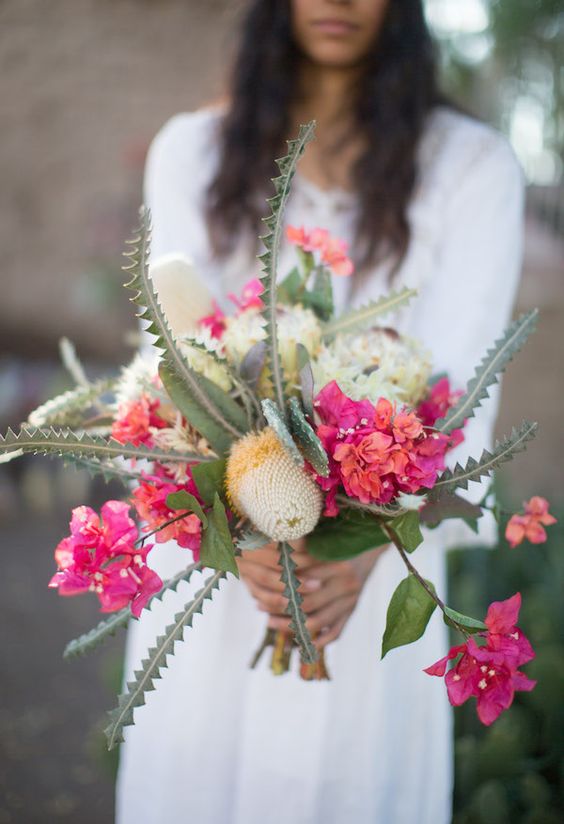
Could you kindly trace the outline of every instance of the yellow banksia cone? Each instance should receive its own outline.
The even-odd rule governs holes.
[[[284,448],[273,430],[268,427],[258,433],[251,433],[242,438],[232,446],[226,473],[227,494],[231,504],[237,512],[249,519],[256,528],[274,541],[290,541],[305,536],[314,529],[320,517],[322,509],[322,492],[312,478],[298,466]]]

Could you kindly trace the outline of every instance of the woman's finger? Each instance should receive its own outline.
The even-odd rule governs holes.
[[[287,600],[283,594],[274,592],[257,585],[253,580],[249,579],[246,582],[251,595],[255,598],[260,609],[271,614],[279,616],[284,614],[287,607]]]
[[[320,581],[320,586],[314,591],[308,590],[307,585],[308,581],[304,582],[302,590],[304,594],[302,604],[303,611],[307,614],[315,613],[334,601],[344,596],[359,595],[362,586],[359,578],[348,571],[343,571],[324,581]]]
[[[261,563],[256,563],[239,557],[237,560],[239,570],[241,575],[246,582],[251,581],[256,585],[276,593],[284,591],[284,585],[280,579],[280,569],[267,566]]]
[[[306,622],[306,626],[311,634],[319,633],[326,628],[330,628],[343,617],[348,618],[354,607],[357,601],[357,595],[341,597],[317,612],[309,616]]]
[[[314,643],[317,648],[321,649],[331,642],[337,639],[341,634],[346,624],[349,617],[348,615],[344,615],[343,617],[337,620],[333,626],[322,632],[314,639]]]

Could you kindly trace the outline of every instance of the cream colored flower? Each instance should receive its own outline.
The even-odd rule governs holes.
[[[251,433],[233,444],[227,466],[226,477],[227,493],[231,504],[239,513],[247,517],[258,530],[275,541],[290,541],[305,536],[314,529],[320,517],[322,508],[322,492],[311,477],[293,461],[271,428],[267,427],[259,433]]]
[[[416,340],[387,329],[378,328],[354,335],[337,335],[334,340],[322,346],[317,356],[312,362],[316,392],[332,380],[336,380],[342,391],[354,400],[367,399],[375,403],[379,397],[413,406],[422,398],[431,373],[431,363],[429,355]]]
[[[180,337],[177,342],[188,363],[195,371],[204,376],[220,387],[225,391],[229,391],[233,387],[227,368],[218,363],[216,359],[200,349],[193,346],[185,339]],[[222,357],[222,342],[211,336],[209,329],[204,327],[199,330],[195,338],[198,343],[203,344],[208,351]]]

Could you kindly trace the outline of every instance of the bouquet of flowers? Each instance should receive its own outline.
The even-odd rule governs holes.
[[[457,494],[518,452],[535,433],[536,424],[525,422],[479,457],[447,470],[446,455],[464,437],[462,428],[534,327],[536,311],[517,319],[486,354],[465,391],[452,390],[447,377],[432,378],[430,358],[418,342],[380,324],[383,317],[415,296],[406,288],[336,318],[330,278],[351,276],[353,266],[344,244],[322,229],[286,228],[287,239],[295,245],[298,264],[280,283],[276,283],[284,210],[297,162],[314,131],[311,123],[303,127],[281,160],[263,238],[262,277],[247,284],[229,316],[214,305],[210,313],[178,328],[169,319],[179,307],[164,308],[154,284],[160,264],[190,278],[190,268],[182,259],[149,265],[150,217],[144,208],[128,256],[129,287],[158,354],[154,363],[140,355],[114,380],[88,382],[81,373],[79,386],[38,407],[16,433],[10,429],[0,443],[3,461],[28,453],[57,455],[103,477],[123,481],[127,501],[107,500],[99,515],[86,505],[73,510],[69,533],[54,550],[57,569],[49,584],[65,597],[93,591],[107,617],[92,630],[67,645],[65,656],[85,653],[151,606],[152,601],[205,567],[210,573],[202,588],[159,637],[112,712],[107,734],[110,749],[123,739],[123,733],[184,631],[227,575],[238,576],[237,555],[276,542],[289,622],[288,632],[268,631],[257,657],[271,644],[273,672],[287,671],[293,648],[300,650],[302,678],[328,678],[325,662],[307,628],[291,542],[307,536],[307,551],[321,560],[345,559],[391,543],[407,567],[388,608],[382,653],[419,639],[436,607],[465,640],[425,671],[445,678],[451,704],[459,705],[474,695],[480,719],[488,725],[511,703],[515,690],[530,690],[535,683],[518,669],[535,655],[517,625],[521,595],[491,605],[483,622],[449,608],[412,562],[412,554],[423,540],[421,526],[432,528],[448,518],[461,518],[473,527],[486,508],[501,516],[489,493],[476,505]],[[545,540],[544,526],[554,522],[545,500],[536,496],[506,526],[509,543]],[[151,541],[174,541],[189,551],[186,568],[164,583],[151,565]]]

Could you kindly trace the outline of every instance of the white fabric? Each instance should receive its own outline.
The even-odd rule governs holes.
[[[406,572],[397,553],[390,549],[380,558],[340,639],[326,650],[332,681],[306,684],[294,672],[275,679],[264,662],[253,672],[247,666],[263,634],[265,622],[243,584],[228,580],[180,644],[146,706],[135,711],[135,726],[127,728],[121,754],[117,801],[117,824],[152,824],[190,821],[196,824],[374,824],[439,824],[450,821],[452,769],[451,714],[443,683],[421,671],[445,653],[448,638],[441,617],[435,613],[422,640],[378,658],[388,599]],[[482,355],[508,322],[517,284],[521,254],[522,176],[507,142],[488,127],[445,109],[432,116],[420,148],[421,179],[410,208],[412,242],[395,284],[417,286],[420,296],[390,322],[423,340],[433,353],[437,371],[448,370],[455,386],[464,386]],[[146,201],[152,210],[154,227],[153,256],[177,251],[188,254],[219,301],[258,272],[253,250],[244,245],[221,267],[211,259],[202,211],[204,192],[216,164],[218,110],[176,115],[165,125],[151,146],[146,173]],[[323,191],[297,174],[287,212],[288,224],[323,227],[350,242],[355,217],[356,199],[344,190]],[[128,632],[127,673],[131,673],[161,630],[200,584],[202,579],[169,595]],[[448,522],[428,535],[414,557],[421,572],[445,594],[444,548],[474,537]],[[498,395],[494,396],[469,424],[466,442],[457,450],[459,460],[490,445]],[[351,280],[335,279],[337,305],[359,304],[388,290],[386,268],[378,267],[351,296]],[[163,578],[188,561],[187,551],[167,545],[155,547],[150,558]],[[292,266],[292,248],[282,249],[281,274]],[[473,494],[477,499],[483,491],[476,484]]]

